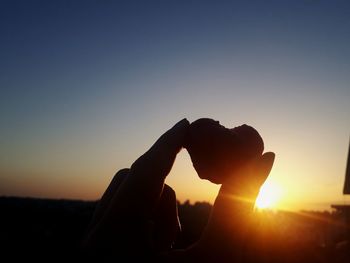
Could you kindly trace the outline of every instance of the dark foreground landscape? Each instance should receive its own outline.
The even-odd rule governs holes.
[[[50,262],[67,262],[80,261],[81,258],[80,247],[81,242],[84,237],[97,202],[89,201],[63,200],[8,197],[0,197],[0,252],[1,250],[0,262],[12,262],[33,259],[37,261]],[[196,203],[193,205],[186,201],[184,204],[179,204],[179,216],[181,217],[182,231],[176,242],[176,247],[183,248],[199,239],[201,233],[207,222],[211,208],[211,205],[207,203]]]
[[[97,202],[24,198],[0,197],[0,245],[1,257],[0,262],[13,262],[33,260],[44,262],[78,262],[82,260],[82,256],[80,252],[80,245],[85,233]],[[347,239],[347,228],[342,213],[335,212],[307,212],[297,213],[275,212],[260,212],[265,219],[270,228],[283,233],[287,239],[297,241],[293,244],[308,244],[319,251],[321,262],[348,262],[350,252]],[[179,215],[182,227],[182,232],[178,237],[175,244],[175,248],[185,248],[198,240],[207,222],[211,209],[211,205],[207,203],[198,203],[192,204],[186,202],[179,205]]]

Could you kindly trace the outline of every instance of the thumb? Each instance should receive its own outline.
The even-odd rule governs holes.
[[[267,152],[257,159],[253,165],[253,175],[254,175],[251,179],[251,181],[248,194],[252,200],[253,202],[258,193],[260,188],[266,180],[272,168],[274,162],[275,156],[276,155],[272,152]]]
[[[272,168],[274,162],[275,156],[276,155],[272,152],[265,152],[257,162],[256,167],[256,173],[257,177],[260,182],[260,184],[264,183],[264,182],[267,178]]]

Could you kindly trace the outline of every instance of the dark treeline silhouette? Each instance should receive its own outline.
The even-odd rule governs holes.
[[[27,198],[7,197],[0,197],[0,243],[1,257],[8,260],[1,262],[15,262],[25,260],[34,260],[44,262],[78,262],[83,260],[80,253],[80,245],[85,235],[97,202]],[[261,228],[268,232],[267,242],[271,241],[271,236],[280,232],[284,238],[302,246],[306,244],[310,247],[318,249],[317,253],[324,258],[324,262],[329,262],[330,257],[332,262],[348,262],[348,253],[338,249],[339,245],[345,240],[343,220],[341,214],[334,212],[309,212],[305,211],[300,213],[282,212],[259,212],[259,216],[264,218]],[[211,204],[204,202],[191,203],[187,201],[178,205],[179,216],[182,230],[175,242],[174,248],[186,248],[198,240],[208,220],[212,208]]]
[[[63,260],[79,260],[80,256],[79,252],[81,243],[84,237],[97,203],[92,201],[61,200],[11,197],[0,197],[0,250],[3,258],[6,257],[10,262],[26,259],[31,259],[45,261],[47,260],[60,262]],[[209,203],[199,202],[191,205],[188,201],[182,204],[178,203],[179,215],[182,227],[182,231],[174,245],[177,248],[184,248],[198,240],[202,231],[206,224],[212,207]]]

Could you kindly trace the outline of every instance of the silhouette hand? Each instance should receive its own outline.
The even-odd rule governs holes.
[[[245,248],[254,229],[254,202],[261,186],[268,176],[274,161],[275,153],[268,152],[245,166],[240,171],[231,181],[227,181],[222,185],[214,204],[210,219],[201,239],[194,245],[186,251],[177,254],[178,259],[190,262],[246,262]]]
[[[98,205],[95,212],[87,239],[84,243],[85,247],[91,249],[98,256],[106,259],[120,257],[121,252],[125,255],[138,257],[142,254],[146,256],[155,251],[163,251],[169,249],[179,228],[177,213],[175,192],[168,186],[164,184],[165,179],[171,169],[177,154],[183,146],[185,135],[190,124],[185,118],[159,138],[153,146],[133,163],[130,169],[120,170],[113,179]]]

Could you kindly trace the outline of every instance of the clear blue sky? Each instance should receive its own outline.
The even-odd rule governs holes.
[[[253,125],[263,136],[267,150],[275,151],[278,156],[270,179],[282,185],[286,202],[298,207],[344,200],[341,194],[350,130],[350,1],[109,1],[0,1],[0,195],[38,196],[93,199],[100,197],[116,169],[128,166],[155,141],[160,134],[184,117],[192,121],[200,117],[213,117],[227,126],[236,126],[243,123]],[[186,152],[182,152],[169,179],[180,200],[213,200],[218,187],[197,180]]]

